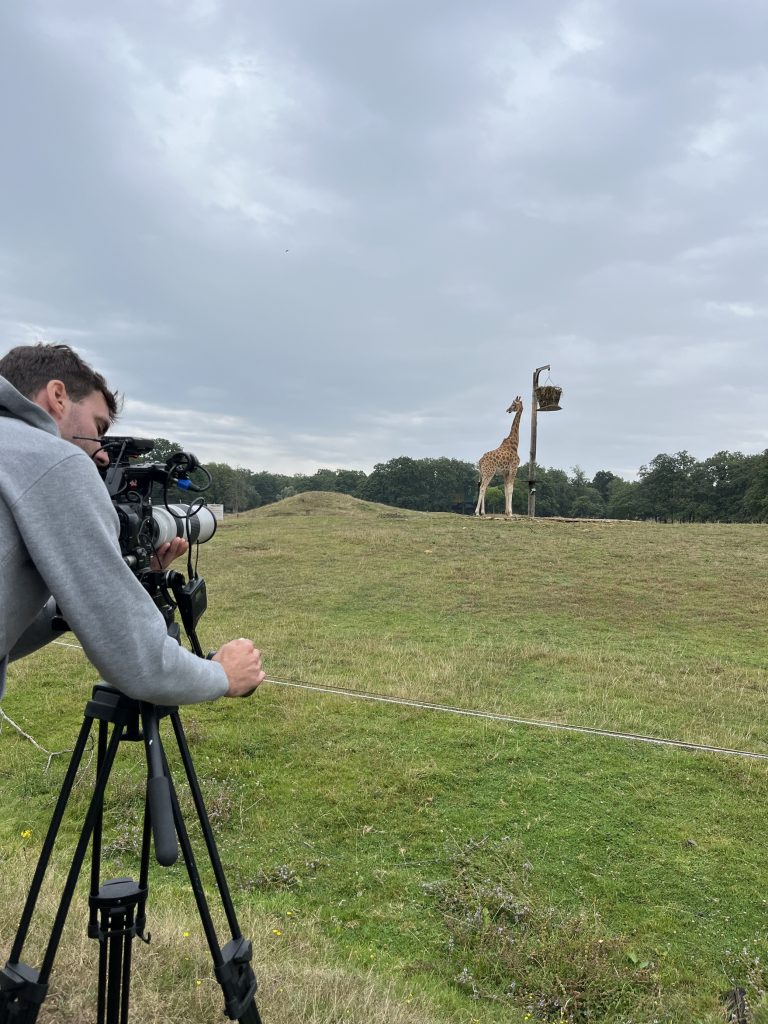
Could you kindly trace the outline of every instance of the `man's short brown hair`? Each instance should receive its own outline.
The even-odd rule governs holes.
[[[51,380],[62,380],[71,399],[77,403],[95,391],[99,391],[106,401],[111,423],[116,419],[121,402],[118,393],[110,390],[104,377],[89,366],[66,344],[40,344],[15,347],[0,359],[0,374],[24,396],[32,400]]]

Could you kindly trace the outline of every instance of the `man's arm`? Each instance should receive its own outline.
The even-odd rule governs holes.
[[[56,602],[52,597],[43,607],[37,616],[24,632],[9,653],[9,661],[14,661],[31,653],[49,643],[59,635],[53,628],[53,619],[56,613]]]
[[[264,678],[258,653],[252,649],[243,666],[238,659],[231,681],[223,660],[209,661],[195,657],[168,636],[163,616],[121,557],[116,531],[116,514],[94,464],[76,449],[71,456],[57,464],[18,501],[13,513],[29,554],[88,656],[103,678],[129,696],[161,704],[184,704],[217,698],[231,692],[239,694],[253,690]]]

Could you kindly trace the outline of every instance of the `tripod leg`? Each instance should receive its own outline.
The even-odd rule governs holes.
[[[97,895],[91,897],[92,905],[97,907],[99,915],[98,938],[100,946],[99,961],[99,982],[97,1024],[126,1024],[128,1017],[132,955],[132,944],[136,933],[135,922],[135,907],[146,900],[147,891],[138,887],[130,878],[110,880],[101,886]]]
[[[121,987],[122,996],[121,1003],[121,1014],[120,1018],[121,1024],[127,1024],[130,991],[133,939],[134,917],[133,908],[129,908],[126,918],[126,928],[123,947],[123,973]]]
[[[232,940],[220,949],[175,789],[171,782],[171,798],[177,833],[200,916],[214,963],[215,972],[225,999],[225,1015],[244,1024],[262,1024],[254,999],[257,983],[251,964],[251,942],[242,936],[239,927],[198,781],[179,716],[175,709],[170,716],[195,806],[225,911],[233,936]]]
[[[57,802],[30,888],[12,950],[9,959],[10,963],[19,963],[34,909],[44,878],[75,778],[80,765],[93,720],[86,718],[83,722]]]
[[[148,796],[145,800],[140,869],[140,880],[138,886],[129,878],[116,879],[100,884],[101,827],[94,831],[91,893],[89,901],[92,923],[99,916],[95,927],[89,926],[89,936],[99,941],[99,967],[97,1024],[127,1024],[129,1009],[133,940],[137,933],[145,942],[150,940],[143,935],[146,923],[145,910],[148,891],[148,873],[151,821]],[[142,738],[138,728],[138,719],[132,718],[125,728],[123,739],[136,740]],[[102,816],[100,808],[97,821],[100,826]]]
[[[195,807],[207,849],[231,932],[233,937],[241,937],[241,933],[215,841],[194,766],[178,712],[174,712],[170,716]]]
[[[99,966],[97,1024],[106,1024],[117,1020],[115,989],[119,976],[120,1008],[119,1024],[125,1024],[128,1020],[133,941],[135,935],[148,944],[151,938],[146,931],[146,902],[148,891],[148,873],[151,826],[148,797],[145,804],[138,890],[127,880],[117,880],[102,887],[91,901],[93,912],[97,903],[104,902],[109,888],[124,883],[127,896],[125,903],[127,910],[125,920],[118,920],[115,909],[103,909],[100,926],[90,936],[99,939]],[[114,944],[120,935],[123,943],[121,953],[113,954]],[[107,1006],[111,1015],[107,1019]],[[137,909],[134,916],[134,903]]]
[[[107,1024],[118,1024],[120,1003],[120,983],[123,979],[123,947],[126,917],[125,913],[117,913],[105,912],[102,917],[102,925],[108,933],[107,943],[109,948],[108,957],[108,982],[106,1003],[107,1007]]]
[[[106,1017],[106,1004],[108,957],[108,949],[107,942],[100,938],[99,945],[98,979],[97,998],[97,1024],[104,1024]],[[96,933],[97,939],[101,932],[103,926],[103,922],[99,923],[97,918]]]
[[[4,971],[0,972],[0,1024],[5,1024],[6,1020],[34,1024],[46,995],[50,974],[71,901],[87,848],[103,800],[103,796],[123,731],[123,722],[116,723],[103,763],[100,767],[95,788],[68,875],[40,971],[30,968],[19,960],[35,904],[82,755],[93,718],[86,714],[38,864],[11,955]]]
[[[175,790],[172,785],[171,794],[177,833],[182,850],[188,874],[213,961],[215,973],[224,995],[226,1016],[243,1024],[262,1024],[254,999],[257,986],[255,975],[251,967],[251,942],[241,936],[234,938],[222,948],[220,948],[192,849]]]
[[[68,911],[94,825],[103,802],[103,797],[121,738],[123,726],[121,722],[114,726],[106,756],[98,776],[95,788],[76,849],[59,906],[40,973],[41,979],[47,982],[63,929]]]

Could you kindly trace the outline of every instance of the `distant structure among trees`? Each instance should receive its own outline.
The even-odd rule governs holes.
[[[701,462],[685,451],[658,455],[639,469],[638,480],[629,482],[606,470],[599,470],[590,480],[577,465],[569,474],[559,469],[537,468],[536,516],[633,519],[666,522],[768,522],[768,450],[756,455],[722,451]],[[389,505],[417,510],[472,513],[477,499],[478,469],[471,463],[449,458],[414,459],[401,456],[376,465],[370,475],[359,470],[321,469],[313,474],[284,475],[232,467],[224,462],[206,464],[214,482],[205,497],[210,501],[223,504],[227,513],[238,513],[310,490],[333,491]],[[486,491],[486,512],[501,514],[504,510],[504,489],[499,485]],[[180,446],[160,437],[148,460],[164,459]],[[513,513],[527,514],[525,486],[514,488]],[[517,472],[520,482],[528,469]]]

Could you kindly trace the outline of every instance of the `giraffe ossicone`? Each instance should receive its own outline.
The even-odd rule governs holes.
[[[484,454],[479,461],[479,492],[477,505],[475,511],[476,516],[485,515],[485,493],[492,479],[497,473],[501,473],[504,479],[505,499],[505,516],[512,517],[512,499],[515,479],[520,460],[518,452],[520,423],[523,407],[521,396],[517,396],[506,413],[515,413],[510,433],[497,448]]]

